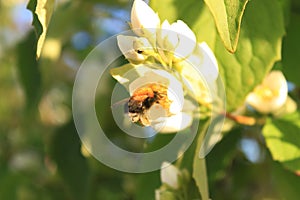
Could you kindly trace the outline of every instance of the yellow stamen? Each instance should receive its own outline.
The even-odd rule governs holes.
[[[279,95],[279,92],[274,90],[272,90],[269,88],[265,86],[258,86],[254,91],[255,94],[265,100],[270,100]]]

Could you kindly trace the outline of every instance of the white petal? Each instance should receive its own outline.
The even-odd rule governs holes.
[[[266,114],[272,112],[277,106],[274,107],[274,103],[273,105],[270,101],[265,101],[265,100],[258,96],[254,93],[249,93],[246,99],[246,102],[250,105],[256,110],[259,112]]]
[[[180,172],[175,166],[168,162],[163,162],[161,168],[160,175],[162,183],[164,183],[170,186],[175,189],[178,189],[179,186],[178,177],[180,174]]]
[[[161,28],[159,33],[160,37],[157,37],[163,39],[168,36],[169,30],[171,30],[171,26],[168,20],[164,20],[162,24],[161,23]]]
[[[169,101],[170,100],[174,102],[171,105],[172,110],[169,111],[175,114],[181,110],[183,106],[184,102],[184,95],[182,85],[182,83],[176,79],[173,75],[163,70],[155,70],[155,74],[156,73],[168,79],[169,81],[168,89],[167,93]]]
[[[182,66],[181,71],[181,75],[183,76],[187,86],[193,93],[198,102],[206,104],[207,103],[211,103],[214,97],[213,96],[215,93],[217,88],[216,85],[216,81],[219,72],[217,63],[216,59],[207,44],[203,42],[197,45],[193,54],[179,64]]]
[[[119,48],[123,54],[125,54],[129,51],[133,50],[133,42],[134,42],[136,37],[130,36],[118,35],[117,37],[117,41]]]
[[[140,29],[147,28],[156,28],[159,26],[160,22],[160,20],[158,16],[144,1],[140,0],[135,0],[131,11],[131,23],[133,31],[138,35],[142,36],[143,35],[144,35],[142,30]]]
[[[194,104],[189,100],[184,100],[184,105],[182,109],[183,112],[190,113],[194,112],[197,108],[195,104]]]
[[[146,59],[146,56],[143,55],[136,52],[134,48],[134,44],[139,40],[137,37],[131,36],[118,35],[117,38],[118,45],[121,51],[126,58],[127,59],[129,59],[137,61],[142,61]]]
[[[135,38],[137,39],[133,42],[133,46],[134,50],[146,51],[150,52],[148,51],[153,51],[153,49],[151,45],[147,39],[143,37],[138,37],[140,38]]]
[[[199,43],[197,47],[191,56],[187,59],[191,64],[199,70],[206,80],[208,82],[213,82],[217,79],[219,71],[218,69],[218,65],[215,57],[213,53],[209,47],[205,42]]]
[[[205,42],[198,44],[194,51],[192,55],[191,55],[185,60],[181,62],[182,67],[181,74],[184,78],[190,88],[193,92],[197,101],[204,104],[209,103],[213,100],[213,96],[216,90],[216,81],[219,72],[217,62],[215,57],[213,53]]]
[[[170,82],[169,81],[166,77],[160,76],[159,74],[155,73],[155,70],[150,70],[152,71],[148,71],[142,76],[133,81],[129,86],[129,91],[130,95],[132,95],[134,91],[148,84],[154,83],[163,85],[167,87],[168,86]]]
[[[265,78],[262,84],[266,86],[272,90],[276,90],[279,91],[284,90],[282,91],[287,92],[287,83],[285,78],[282,72],[278,70],[273,70],[275,71],[271,71]]]
[[[177,112],[177,114],[173,115],[167,117],[167,110],[160,105],[159,104],[155,104],[149,109],[147,114],[150,121],[152,127],[157,131],[163,133],[172,133],[180,131],[190,126],[193,120],[192,113],[196,108],[196,107],[192,102],[188,100],[184,100],[184,105],[182,109],[185,112]]]
[[[168,99],[172,101],[171,106],[170,104],[169,112],[175,114],[181,111],[183,106],[182,103],[181,99],[178,98],[176,94],[173,94],[173,91],[172,93],[169,89],[168,92]]]
[[[166,19],[162,24],[158,34],[157,41],[159,45],[163,50],[167,50],[175,54],[175,56],[180,58],[184,58],[191,54],[193,52],[196,45],[196,37],[192,30],[186,25],[183,21],[179,20],[175,22],[170,25],[168,21]]]
[[[180,131],[185,129],[188,127],[192,124],[193,118],[191,114],[190,113],[186,113],[180,112],[179,114],[173,115],[169,117],[165,117],[159,118],[155,121],[151,122],[151,127],[152,127],[157,131],[161,133],[172,133]]]
[[[171,24],[171,26],[172,30],[178,33],[177,36],[179,41],[178,44],[175,49],[175,52],[174,52],[177,57],[184,58],[188,56],[193,52],[195,47],[196,47],[196,37],[192,30],[189,28],[187,24],[180,20],[179,20],[176,22]]]
[[[203,70],[203,74],[208,77],[212,79],[211,80],[215,81],[218,76],[219,73],[218,66],[216,58],[214,54],[207,44],[205,42],[201,42],[203,43],[200,43],[199,47],[203,55],[203,61],[202,65],[204,69]]]
[[[167,110],[159,104],[154,104],[154,106],[153,104],[149,110],[148,109],[147,115],[149,120],[153,122],[154,121],[158,122],[157,121],[161,120],[167,116]]]
[[[196,41],[196,37],[193,31],[189,28],[187,24],[181,20],[177,20],[177,22],[171,24],[172,30],[175,31],[176,31],[181,34],[187,37],[191,40],[195,42]]]
[[[174,31],[168,21],[169,20],[166,20],[162,23],[161,28],[162,29],[159,29],[157,40],[158,45],[164,50],[165,50],[169,51],[173,53],[175,49],[176,45],[177,47],[179,42],[178,32]]]

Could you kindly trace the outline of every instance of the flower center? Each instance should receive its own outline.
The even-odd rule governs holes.
[[[255,89],[254,93],[255,93],[260,97],[263,99],[268,100],[270,100],[279,95],[277,91],[272,90],[269,88],[265,86],[259,86]]]
[[[168,90],[166,86],[159,84],[151,83],[153,84],[148,84],[142,87],[135,90],[133,94],[130,98],[128,102],[128,106],[129,116],[132,122],[137,122],[144,126],[150,126],[149,114],[148,111],[154,104],[159,105],[163,108],[167,116],[171,115],[170,114],[169,109],[172,102],[168,97],[167,92]]]

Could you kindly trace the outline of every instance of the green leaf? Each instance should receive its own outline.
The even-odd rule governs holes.
[[[26,38],[22,41],[19,43],[17,51],[18,57],[18,61],[17,65],[18,67],[20,80],[25,91],[27,107],[28,109],[35,108],[38,102],[40,96],[41,84],[41,76],[37,60],[36,59],[35,53],[36,47],[36,37],[34,33],[35,32],[30,32]]]
[[[268,119],[268,120],[263,129],[263,134],[266,140],[266,144],[270,151],[274,160],[281,162],[285,167],[295,172],[300,172],[300,139],[299,135],[300,131],[300,113],[295,113],[290,115],[283,118],[277,119]]]
[[[137,190],[135,198],[139,200],[139,199],[148,200],[153,200],[155,196],[155,190],[159,188],[161,183],[160,180],[160,170],[155,171],[138,175],[137,176]]]
[[[27,8],[32,11],[33,15],[33,21],[32,23],[36,30],[39,39],[38,39],[36,55],[38,59],[40,56],[45,39],[49,24],[54,8],[55,0],[30,0],[28,4]]]
[[[217,29],[222,40],[224,44],[228,51],[232,52],[232,53],[236,51],[236,49],[240,32],[240,28],[243,14],[245,9],[248,2],[248,0],[204,0],[214,18]]]
[[[160,170],[156,170],[156,171],[146,173],[138,175],[136,175],[137,177],[137,188],[136,199],[150,200],[154,199],[155,192],[156,191],[154,190],[159,188],[161,184],[160,179]],[[155,151],[163,147],[167,144],[173,139],[174,135],[170,134],[158,134],[151,143],[147,144],[146,147],[145,152],[150,152]],[[174,152],[175,156],[178,152]]]
[[[203,157],[203,159],[199,157],[200,149],[203,143],[203,141],[207,127],[209,124],[210,123],[206,123],[202,129],[201,132],[197,133],[199,134],[197,141],[197,145],[196,150],[194,155],[193,168],[193,173],[192,175],[195,181],[200,193],[203,200],[209,199],[209,193],[207,176],[206,163],[205,159]]]
[[[283,168],[279,163],[273,161],[272,166],[273,182],[276,187],[278,192],[281,196],[282,199],[297,199],[299,198],[300,184],[300,176],[298,176],[291,172]]]
[[[235,128],[226,134],[219,143],[216,144],[212,150],[207,156],[206,158],[208,171],[209,178],[209,182],[211,183],[215,181],[225,177],[226,175],[226,171],[225,171],[227,168],[231,163],[233,159],[236,154],[236,150],[238,142],[241,138],[241,136],[243,131],[244,130],[239,127],[240,128]]]
[[[163,1],[151,0],[151,5],[155,11],[157,11],[162,20],[167,18],[170,22],[180,19],[187,23],[193,30],[196,34],[199,42],[204,41],[208,44],[215,54],[219,65],[220,73],[224,83],[226,91],[227,110],[231,111],[242,105],[247,94],[254,89],[255,86],[262,82],[263,79],[277,60],[281,59],[281,41],[284,34],[284,26],[283,13],[282,9],[277,1],[270,0],[258,1],[251,1],[247,4],[247,8],[244,13],[241,28],[239,41],[235,54],[231,54],[224,48],[215,26],[213,17],[208,9],[203,2],[196,0],[188,0],[183,3],[179,0],[169,0]]]
[[[82,155],[80,151],[80,141],[73,123],[69,123],[63,127],[58,130],[53,137],[50,146],[50,154],[53,160],[56,162],[59,174],[60,174],[67,186],[73,199],[82,200],[87,198],[87,195],[89,184],[90,171],[86,159]]]
[[[42,24],[41,23],[38,18],[37,13],[36,15],[35,11],[37,4],[37,0],[31,0],[28,2],[27,9],[30,10],[32,12],[33,18],[32,24],[34,27],[38,38],[42,34],[43,30]]]
[[[299,58],[300,52],[300,36],[299,38],[300,32],[300,14],[292,14],[290,18],[290,22],[289,26],[287,30],[287,34],[284,40],[283,40],[282,61],[283,67],[283,71],[289,81],[293,82],[299,86],[300,86],[300,78],[299,80],[300,69],[298,66],[300,62],[300,56]]]
[[[7,168],[3,166],[1,166],[0,181],[0,198],[3,199],[17,199],[17,195],[16,192],[20,183],[21,178],[18,175],[10,173],[9,172]]]

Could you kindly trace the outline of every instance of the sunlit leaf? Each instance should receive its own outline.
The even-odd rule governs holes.
[[[235,52],[237,46],[242,18],[244,11],[248,2],[248,0],[204,0],[210,11],[214,17],[217,29],[224,44],[227,49],[231,52]]]
[[[150,3],[154,10],[158,12],[162,20],[166,18],[172,22],[179,19],[185,21],[195,32],[199,42],[204,41],[208,44],[215,54],[217,58],[220,70],[220,73],[224,83],[226,91],[227,106],[227,110],[231,111],[242,105],[246,96],[256,85],[260,83],[276,61],[281,58],[281,41],[284,34],[284,23],[282,9],[277,1],[268,0],[260,1],[250,1],[244,13],[243,18],[238,45],[235,54],[231,54],[225,49],[219,36],[214,21],[214,19],[209,10],[202,1],[192,0],[188,0],[183,3],[179,0],[171,0],[163,1],[151,0]]]
[[[300,113],[294,113],[294,114],[278,119],[269,119],[263,129],[263,134],[266,140],[266,144],[270,151],[274,160],[281,162],[285,167],[295,172],[300,173],[300,139],[299,135],[300,131]]]
[[[38,39],[36,55],[38,59],[40,56],[45,39],[48,28],[49,23],[54,9],[55,0],[30,0],[28,4],[28,8],[32,11],[34,17],[33,18],[33,24],[35,28],[37,31]]]

